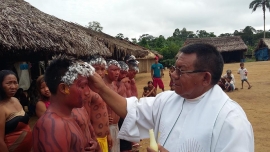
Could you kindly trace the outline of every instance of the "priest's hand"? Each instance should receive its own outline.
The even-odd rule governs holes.
[[[99,74],[95,72],[93,75],[88,77],[89,85],[89,86],[91,89],[92,90],[97,93],[99,93],[102,89],[106,88],[106,84],[104,82],[102,78]]]
[[[169,151],[165,149],[165,148],[160,145],[158,145],[158,148],[159,152],[169,152]],[[157,152],[155,151],[149,147],[147,147],[147,152]]]

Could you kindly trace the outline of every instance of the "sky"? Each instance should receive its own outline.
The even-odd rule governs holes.
[[[155,37],[162,35],[166,37],[172,36],[175,29],[177,28],[181,29],[185,28],[189,31],[205,30],[208,32],[214,32],[214,34],[218,36],[222,33],[232,33],[236,30],[244,29],[247,26],[251,26],[258,30],[263,30],[263,12],[261,8],[258,8],[254,13],[249,7],[251,0],[25,0],[33,6],[46,13],[67,21],[77,23],[83,26],[87,26],[89,22],[98,21],[103,28],[103,32],[112,36],[116,36],[118,33],[122,33],[125,37],[138,39],[142,34],[149,34]],[[270,30],[270,12],[266,10],[266,31]]]

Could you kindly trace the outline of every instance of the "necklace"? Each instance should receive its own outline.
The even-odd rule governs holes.
[[[176,124],[177,123],[180,116],[183,110],[183,106],[185,101],[185,99],[184,99],[181,110],[176,120],[173,125],[173,126],[165,140],[164,144],[162,146],[164,147],[167,141],[167,140],[169,137]]]

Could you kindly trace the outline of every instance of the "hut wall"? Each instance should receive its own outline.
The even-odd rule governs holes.
[[[139,62],[139,67],[140,73],[147,73],[151,72],[151,66],[154,62],[154,60],[152,59],[137,59],[140,63]]]
[[[244,52],[242,51],[231,51],[227,52],[221,52],[222,58],[223,56],[224,63],[230,63],[237,62],[241,62],[241,61],[244,57]]]

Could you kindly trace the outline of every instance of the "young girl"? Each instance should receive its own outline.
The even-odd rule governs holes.
[[[148,88],[149,92],[147,96],[148,97],[155,97],[156,95],[156,89],[153,85],[153,82],[151,81],[148,82]]]
[[[38,77],[37,82],[37,88],[39,96],[39,100],[36,105],[36,114],[38,118],[42,116],[45,112],[49,106],[50,105],[50,101],[49,101],[51,94],[49,89],[46,84],[44,79],[44,75],[42,75]]]
[[[175,88],[175,87],[173,83],[173,81],[171,77],[171,74],[175,71],[175,67],[173,66],[171,66],[170,69],[169,74],[170,78],[170,82],[169,86],[170,86],[172,92],[174,90]]]

